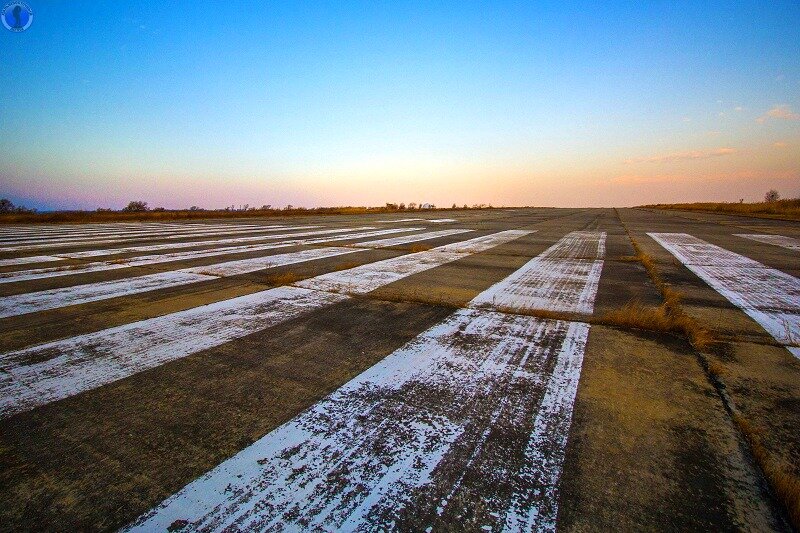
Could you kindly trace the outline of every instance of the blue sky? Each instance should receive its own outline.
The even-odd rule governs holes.
[[[800,5],[796,2],[627,2],[604,6],[550,2],[425,2],[203,3],[151,2],[123,3],[33,1],[34,23],[25,33],[0,32],[2,105],[0,109],[0,195],[42,208],[118,207],[138,197],[153,205],[218,207],[231,204],[358,205],[400,201],[551,205],[629,205],[643,202],[751,198],[774,186],[788,196],[800,194]]]

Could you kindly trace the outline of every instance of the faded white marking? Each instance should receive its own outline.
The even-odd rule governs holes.
[[[13,252],[34,250],[46,248],[62,248],[70,246],[84,246],[141,240],[173,240],[216,235],[228,235],[270,232],[275,230],[265,229],[232,229],[230,230],[212,230],[190,231],[176,233],[168,232],[136,236],[130,235],[122,237],[98,239],[87,237],[53,239],[47,242],[34,244],[16,243],[12,246],[7,246],[12,243],[4,243],[4,246],[0,247],[0,251],[9,251]]]
[[[29,256],[25,257],[10,259],[6,259],[0,260],[0,266],[11,266],[15,265],[36,263],[45,262],[50,262],[63,261],[63,258],[59,257],[51,256]]]
[[[736,234],[735,236],[785,248],[794,251],[800,251],[800,240],[786,236],[761,234]]]
[[[511,503],[505,518],[504,531],[556,531],[559,498],[558,491],[575,400],[590,326],[579,322],[571,322],[564,342],[559,350],[554,369],[548,381],[545,394],[537,413],[526,451],[526,460],[522,469],[518,472],[519,482],[511,499]]]
[[[460,234],[473,231],[468,229],[452,229],[448,230],[444,230],[431,232],[427,232],[423,234],[395,237],[372,241],[356,243],[350,246],[359,247],[363,247],[376,248],[393,246],[405,244],[447,236]]]
[[[558,499],[558,487],[589,328],[589,324],[546,320],[473,309],[457,311],[289,422],[270,433],[193,482],[136,521],[126,531],[164,530],[180,520],[189,531],[272,530],[430,530],[459,524],[464,529],[555,531]],[[548,252],[563,251],[571,239],[564,239]],[[435,516],[429,523],[415,522],[415,518]],[[514,460],[521,448],[525,450],[521,463]],[[602,254],[602,244],[595,243],[595,253]],[[471,304],[486,300],[481,294]]]
[[[555,509],[555,493],[588,326],[475,310],[459,310],[304,412],[197,479],[132,524],[126,531],[163,531],[176,521],[187,521],[186,531],[305,530],[348,531],[405,529],[422,531],[427,524],[414,521],[420,516],[435,516],[429,527],[446,529],[460,515],[475,514],[459,521],[464,529],[476,529],[480,523],[500,527],[517,515],[525,519],[533,506],[541,512],[540,529],[552,529],[545,513]],[[531,439],[552,432],[556,434],[528,451],[521,466],[506,461]]]
[[[7,296],[0,300],[0,318],[14,316],[51,309],[107,299],[209,280],[218,278],[214,276],[176,271],[152,274],[138,277],[35,292],[17,295]]]
[[[197,224],[185,225],[123,226],[117,225],[100,228],[68,228],[56,229],[38,228],[25,231],[8,232],[0,235],[0,242],[21,238],[27,238],[82,237],[86,236],[91,237],[114,235],[122,236],[131,234],[213,230],[232,229],[257,229],[280,228],[287,227],[283,225],[238,225],[215,224],[211,225]]]
[[[505,279],[491,287],[473,300],[472,306],[516,311],[547,310],[552,311],[591,314],[603,265],[604,245],[606,237],[606,232],[573,232],[566,236]]]
[[[420,252],[389,259],[338,272],[331,273],[298,282],[297,286],[326,291],[353,294],[363,294],[405,277],[452,262],[472,254],[477,253],[514,240],[532,232],[525,230],[509,230],[446,245]]]
[[[444,218],[442,219],[432,219],[428,220],[429,222],[434,223],[453,223],[458,221],[456,219],[448,218]]]
[[[7,317],[124,296],[210,280],[218,277],[238,275],[265,269],[362,251],[354,248],[328,247],[263,257],[230,261],[204,266],[188,268],[164,273],[159,273],[117,280],[93,283],[8,296],[0,300],[0,318]],[[369,233],[382,234],[392,230],[378,230],[357,235],[364,236]],[[416,234],[417,239],[422,240],[430,238],[430,234]],[[319,239],[314,241],[332,240],[344,238],[340,236],[335,238]],[[369,247],[371,241],[364,241],[365,247]],[[285,243],[279,246],[290,246]]]
[[[134,246],[83,251],[78,252],[58,253],[59,257],[78,259],[111,255],[169,250],[210,246],[230,245],[270,240],[303,237],[307,236],[343,233],[350,231],[369,230],[375,228],[367,226],[362,227],[327,230],[320,230],[241,237],[227,238],[220,238],[209,240],[188,242],[168,243],[149,245]],[[306,226],[294,228],[281,228],[291,230],[315,228],[319,226]]]
[[[0,237],[0,245],[14,245],[56,243],[69,242],[90,241],[94,239],[110,237],[128,240],[150,237],[160,237],[166,235],[184,235],[230,233],[232,229],[236,232],[274,231],[282,226],[266,226],[256,229],[236,226],[231,228],[218,227],[214,228],[178,228],[156,229],[147,229],[132,231],[108,231],[97,233],[70,233],[63,235],[42,235],[34,236],[23,239],[17,239],[10,237]]]
[[[315,309],[347,298],[327,292],[307,290],[297,287],[280,287],[245,296],[93,333],[78,336],[0,355],[0,419],[24,411],[83,392],[207,348],[218,345],[298,316],[301,311]],[[512,239],[512,232],[502,232],[462,242],[467,249],[481,250]],[[370,287],[376,287],[373,279],[366,281]],[[517,232],[515,238],[528,232]],[[446,249],[454,245],[446,245],[438,249]],[[347,247],[348,252],[357,251]],[[390,259],[378,263],[395,261]]]
[[[289,287],[280,287],[175,313],[0,355],[0,414],[2,418],[92,389],[199,351],[225,343],[298,316],[305,312],[344,300],[343,296]]]
[[[766,331],[796,357],[800,358],[800,279],[687,234],[679,233],[647,233],[700,278],[732,303],[740,308],[763,327]]]
[[[182,269],[178,272],[192,273],[222,277],[240,275],[274,267],[342,255],[355,253],[360,250],[347,247],[324,247],[277,255],[229,261],[212,265]]]
[[[142,256],[112,261],[102,261],[70,266],[50,267],[17,271],[4,273],[0,273],[0,284],[63,276],[91,273],[150,265],[224,255],[261,251],[300,245],[321,243],[345,239],[353,239],[409,231],[414,229],[401,228],[380,230],[350,234],[338,234],[332,237],[309,239],[297,239],[263,244],[227,247]]]

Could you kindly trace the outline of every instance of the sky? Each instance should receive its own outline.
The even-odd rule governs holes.
[[[620,206],[687,201],[755,201],[773,187],[785,197],[800,197],[800,2],[671,2],[665,1],[599,3],[475,1],[399,2],[294,1],[288,2],[99,2],[29,0],[35,20],[25,32],[0,31],[0,196],[41,210],[119,208],[136,199],[155,207],[294,206],[382,205],[386,202],[556,206]]]

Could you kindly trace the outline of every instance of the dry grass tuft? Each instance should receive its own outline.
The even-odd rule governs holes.
[[[708,364],[708,371],[714,378],[718,379],[727,372],[726,367],[720,363],[716,361],[710,361]]]
[[[422,244],[415,244],[411,246],[410,246],[409,250],[413,253],[427,251],[431,249],[432,247],[428,245]]]
[[[769,453],[764,446],[761,440],[761,430],[753,425],[739,414],[734,412],[733,417],[736,424],[749,443],[753,456],[761,468],[780,502],[785,506],[791,523],[796,530],[800,530],[800,479],[789,473],[769,457]]]
[[[609,317],[619,320],[625,320],[625,314],[630,315],[629,320],[636,320],[637,310],[641,316],[637,319],[644,322],[650,321],[656,328],[643,328],[644,329],[655,329],[659,331],[670,331],[685,334],[695,348],[700,351],[708,349],[716,341],[712,333],[684,311],[681,305],[681,295],[665,283],[653,258],[644,252],[617,213],[619,219],[629,238],[636,253],[636,257],[644,267],[652,282],[660,292],[664,301],[659,311],[645,311],[633,308],[627,310],[621,314],[622,310]],[[641,327],[631,324],[631,327]],[[661,329],[659,325],[667,329]],[[659,322],[663,318],[664,322]]]
[[[670,319],[663,306],[655,307],[645,307],[637,302],[631,302],[619,309],[613,310],[606,313],[600,318],[600,322],[607,325],[622,327],[629,327],[647,330],[669,332],[673,331]]]
[[[300,280],[301,277],[292,272],[287,272],[283,273],[278,273],[267,276],[266,280],[265,280],[268,284],[276,286],[288,285],[295,282]]]
[[[682,334],[688,337],[693,346],[700,350],[708,348],[714,341],[713,336],[693,319],[685,314],[677,307],[666,302],[658,307],[645,307],[637,302],[631,302],[619,309],[608,312],[595,322],[605,325],[634,328],[638,329]]]

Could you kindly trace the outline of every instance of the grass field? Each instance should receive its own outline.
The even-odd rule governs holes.
[[[800,199],[785,199],[772,202],[738,203],[718,202],[666,204],[656,204],[640,206],[644,208],[710,212],[734,215],[792,220],[800,220]]]

